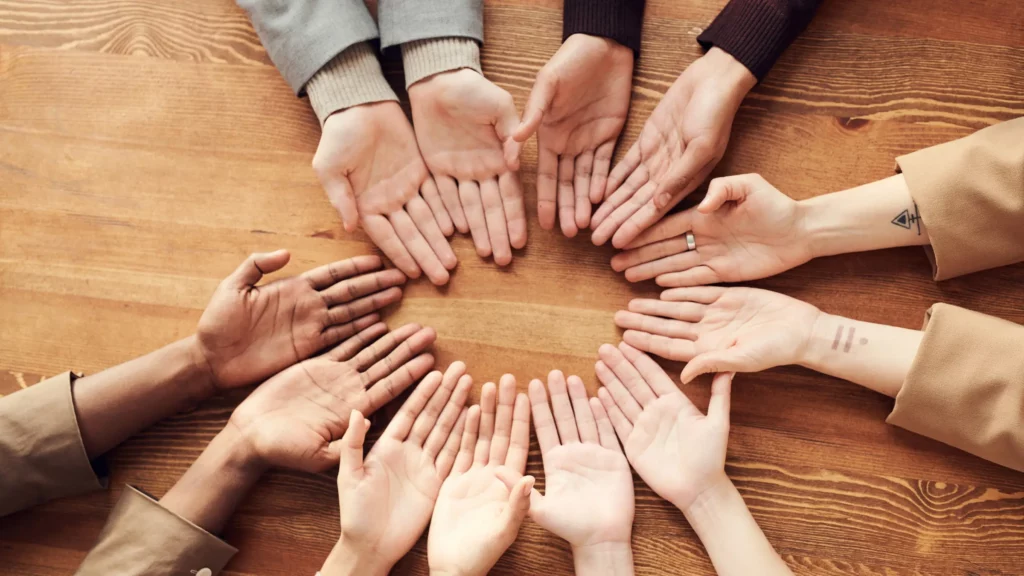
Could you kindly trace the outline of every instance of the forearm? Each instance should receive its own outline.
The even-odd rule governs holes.
[[[808,199],[800,202],[808,240],[812,254],[816,257],[897,247],[927,245],[929,241],[927,229],[911,196],[903,175],[897,175],[854,188]]]
[[[200,456],[160,501],[161,506],[211,533],[220,532],[235,509],[265,470],[251,452],[251,448],[234,428],[228,426],[213,439]]]
[[[688,509],[683,511],[686,518],[704,545],[719,576],[746,576],[752,574],[767,576],[793,574],[768,541],[750,513],[742,497],[728,478],[723,480],[701,495]]]
[[[193,336],[171,344],[151,353],[93,375],[78,379],[73,383],[72,392],[76,415],[87,454],[91,460],[108,451],[132,435],[166,417],[196,404],[212,395],[214,389],[208,368]]]
[[[585,546],[573,547],[573,557],[576,576],[632,576],[634,572],[633,558],[629,541],[619,543],[602,543]]]
[[[850,381],[891,397],[895,397],[901,389],[921,343],[923,332],[899,327],[856,321],[847,318],[821,313],[813,326],[811,336],[800,364],[810,369]]]

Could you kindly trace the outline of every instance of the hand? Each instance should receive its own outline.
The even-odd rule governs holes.
[[[470,232],[478,254],[482,257],[494,256],[494,262],[503,267],[512,261],[512,248],[519,249],[526,245],[527,231],[522,189],[516,171],[519,162],[512,154],[511,134],[519,121],[512,96],[473,70],[461,69],[431,76],[412,85],[408,89],[417,141],[447,209],[460,233]]]
[[[496,409],[495,404],[496,389],[493,383],[486,383],[481,390],[480,410],[469,413],[459,453],[450,476],[443,482],[432,519],[428,539],[428,560],[431,573],[465,576],[481,576],[487,573],[516,538],[519,528],[529,509],[533,477],[523,475],[529,450],[529,402],[525,394],[516,394],[516,381],[510,374],[501,378]]]
[[[419,153],[411,126],[397,103],[389,101],[355,106],[330,115],[325,122],[320,142],[313,160],[313,167],[331,202],[342,216],[346,230],[352,231],[359,221],[369,237],[399,269],[412,278],[418,278],[422,270],[434,285],[444,285],[449,279],[449,272],[458,262],[445,237],[453,233],[451,220]]]
[[[599,397],[625,450],[626,457],[640,476],[657,494],[685,512],[702,494],[728,480],[724,470],[729,428],[730,393],[733,374],[726,373],[715,376],[707,416],[703,415],[650,357],[623,343],[617,348],[608,344],[600,348],[596,371],[604,387],[599,390]]]
[[[551,406],[541,380],[533,380],[528,388],[536,433],[544,463],[545,495],[533,490],[529,514],[541,526],[568,541],[576,552],[599,547],[619,547],[629,551],[634,513],[633,481],[629,465],[615,437],[615,432],[601,403],[595,398],[589,400],[583,382],[576,376],[569,376],[567,385],[563,374],[556,370],[548,375]]]
[[[376,256],[361,256],[328,264],[302,274],[257,286],[263,275],[282,269],[291,257],[285,249],[273,252],[253,254],[219,285],[199,322],[197,333],[198,347],[209,369],[216,389],[229,389],[255,384],[321,350],[335,345],[377,322],[380,316],[375,311],[400,300],[405,276],[398,270],[381,270],[381,259]]]
[[[661,295],[661,300],[635,299],[629,303],[629,311],[618,311],[615,316],[616,325],[626,330],[622,339],[629,345],[667,359],[688,362],[680,375],[685,384],[702,374],[716,372],[755,372],[777,366],[800,363],[807,353],[815,326],[821,312],[814,306],[784,295],[765,290],[739,287],[696,287],[665,290]]]
[[[759,175],[749,174],[715,179],[710,182],[707,195],[697,207],[667,217],[645,231],[629,244],[628,249],[612,258],[612,269],[623,272],[629,281],[636,282],[654,278],[659,286],[677,287],[751,280],[772,276],[805,263],[813,257],[805,222],[806,217],[801,205],[773,187]],[[696,250],[687,251],[685,232],[693,232]]]
[[[435,340],[436,332],[410,323],[390,333],[382,322],[373,325],[324,354],[292,366],[262,384],[236,408],[227,425],[238,429],[259,459],[267,466],[278,466],[317,473],[337,464],[341,440],[353,409],[369,416],[431,370],[434,362],[432,355],[423,353]]]
[[[355,562],[378,567],[360,572],[386,574],[394,564],[412,548],[429,522],[440,487],[452,468],[458,452],[467,416],[464,406],[473,379],[465,373],[466,365],[455,361],[443,375],[438,371],[428,374],[405,403],[363,461],[363,446],[369,422],[354,410],[342,441],[338,481],[341,516],[341,538],[321,572],[325,576],[346,571],[332,566]]]
[[[538,139],[538,163],[537,178],[538,212],[541,227],[548,230],[554,226],[556,214],[556,188],[558,213],[563,235],[571,237],[590,225],[591,205],[602,201],[615,144],[624,126],[629,108],[634,60],[632,50],[610,39],[582,34],[572,34],[539,72],[524,113],[523,121],[512,135],[520,146],[536,131]]]
[[[688,67],[673,84],[646,122],[638,139],[621,162],[611,172],[606,189],[606,200],[595,213],[591,223],[593,229],[592,240],[595,245],[602,245],[610,239],[615,247],[623,248],[705,180],[725,152],[734,118],[743,98],[756,83],[756,79],[742,64],[727,53],[715,47]]]

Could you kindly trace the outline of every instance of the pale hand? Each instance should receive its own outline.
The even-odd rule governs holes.
[[[537,188],[539,225],[546,230],[554,227],[557,213],[563,234],[569,238],[590,225],[591,205],[602,202],[616,142],[624,126],[629,109],[634,59],[632,50],[610,39],[582,34],[572,34],[538,74],[524,113],[523,121],[512,136],[518,144],[517,156],[523,142],[536,132],[538,144]]]
[[[505,265],[512,261],[512,249],[525,247],[527,232],[522,189],[517,175],[518,160],[514,155],[511,134],[520,121],[512,96],[473,70],[461,69],[434,75],[413,84],[408,90],[417,140],[427,166],[433,175],[441,197],[456,227],[462,232],[471,232],[478,254],[483,258],[493,254],[496,264]]]
[[[379,409],[428,372],[433,365],[434,358],[424,352],[437,337],[434,331],[411,323],[389,334],[384,323],[376,323],[325,354],[294,365],[262,384],[236,408],[228,423],[239,431],[264,465],[318,472],[337,464],[341,439],[347,427],[352,409],[368,415]]]
[[[629,303],[629,310],[616,312],[615,323],[625,330],[622,340],[636,348],[672,360],[688,362],[681,374],[682,382],[689,382],[701,374],[719,372],[756,372],[779,366],[799,363],[805,356],[817,321],[821,313],[816,307],[785,295],[765,290],[740,287],[695,287],[671,289],[663,292],[660,300],[636,299]]]
[[[712,393],[707,416],[701,413],[668,376],[651,358],[624,343],[617,347],[606,344],[600,348],[596,374],[604,385],[599,391],[599,399],[608,413],[630,463],[644,481],[660,496],[684,512],[704,492],[727,479],[724,468],[728,441],[731,383],[733,374],[718,374],[712,384]]]
[[[800,204],[779,191],[756,173],[712,179],[706,197],[698,206],[664,218],[630,243],[628,250],[612,258],[612,269],[623,272],[629,281],[636,282],[654,278],[659,286],[679,287],[751,280],[769,277],[808,262],[813,256],[806,224],[806,215]],[[687,251],[686,232],[693,232],[696,250]]]
[[[281,279],[257,286],[263,275],[283,268],[291,257],[285,249],[273,252],[253,254],[219,285],[201,318],[197,330],[198,346],[218,389],[228,389],[255,384],[325,348],[333,346],[377,322],[380,318],[376,311],[401,299],[405,276],[398,270],[383,270],[380,258],[373,256],[361,256],[328,264],[300,275]]]
[[[417,147],[414,132],[398,103],[389,101],[355,106],[330,115],[324,123],[321,139],[313,161],[313,167],[331,202],[341,215],[346,229],[351,232],[359,221],[369,237],[396,266],[412,278],[418,278],[422,270],[434,284],[445,284],[457,260],[445,237],[453,232],[447,211],[433,184]]]
[[[450,476],[442,485],[432,519],[428,541],[428,560],[431,573],[465,576],[484,576],[516,538],[521,524],[528,512],[534,479],[530,476],[523,476],[529,449],[529,402],[524,394],[517,395],[515,379],[510,375],[504,375],[497,394],[493,383],[486,384],[481,391],[479,424],[473,417],[468,418],[459,453]]]
[[[548,377],[549,404],[544,385],[538,379],[530,382],[529,393],[536,432],[544,464],[545,492],[543,496],[534,489],[529,514],[539,525],[569,542],[575,548],[600,545],[620,544],[629,549],[635,507],[632,475],[607,414],[597,398],[589,400],[582,379],[571,375],[567,382],[561,371],[552,371]]]
[[[611,239],[615,247],[622,249],[704,181],[724,155],[735,115],[743,99],[756,82],[756,78],[732,56],[716,47],[690,65],[671,86],[645,124],[637,141],[610,174],[606,191],[606,200],[595,213],[591,223],[593,244],[600,245]]]

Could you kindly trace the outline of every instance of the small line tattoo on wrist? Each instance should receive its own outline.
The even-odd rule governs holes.
[[[851,351],[853,345],[856,332],[856,328],[852,326],[847,327],[840,324],[837,328],[831,350],[839,350],[841,344],[843,340],[843,334],[846,329],[846,336],[842,350],[845,354]],[[861,345],[866,345],[868,342],[867,338],[862,337],[857,341]]]
[[[919,211],[915,201],[913,203],[913,212],[909,209],[905,209],[891,220],[891,224],[911,231],[916,225],[917,235],[921,235],[921,229]]]

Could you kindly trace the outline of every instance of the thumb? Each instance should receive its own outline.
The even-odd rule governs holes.
[[[253,253],[243,262],[237,268],[227,279],[233,287],[239,289],[253,286],[258,283],[264,274],[275,272],[285,266],[290,259],[290,254],[285,248],[267,253]]]
[[[498,137],[503,143],[505,162],[510,171],[515,171],[519,170],[519,156],[523,143],[516,141],[513,137],[520,120],[513,98],[507,91],[501,90],[497,111],[498,115],[495,124],[495,129]]]
[[[526,106],[523,119],[512,135],[514,140],[521,143],[526,141],[537,131],[545,113],[550,107],[556,92],[557,82],[556,76],[547,73],[542,69],[537,77]]]
[[[697,207],[698,211],[707,214],[718,210],[727,202],[742,202],[750,191],[750,182],[744,175],[716,178],[710,182],[707,194]]]
[[[370,424],[359,411],[353,410],[350,415],[348,427],[341,439],[334,442],[338,444],[339,462],[339,474],[356,472],[362,468],[363,462],[363,451],[366,434]]]
[[[512,487],[507,507],[502,514],[501,521],[505,531],[511,533],[517,533],[521,524],[530,510],[533,488],[535,481],[534,477],[530,476],[524,476]]]
[[[731,394],[731,387],[735,372],[724,372],[716,375],[712,381],[711,396],[708,408],[707,416],[716,420],[728,426],[730,418]]]
[[[700,375],[709,373],[732,372],[738,372],[743,371],[741,355],[736,352],[735,347],[723,350],[714,350],[697,355],[687,363],[681,373],[680,378],[683,384],[687,384]]]
[[[346,177],[330,177],[321,179],[322,184],[331,203],[338,212],[342,218],[344,227],[347,232],[351,232],[355,230],[357,226],[359,217],[358,208],[353,190],[349,181]]]

